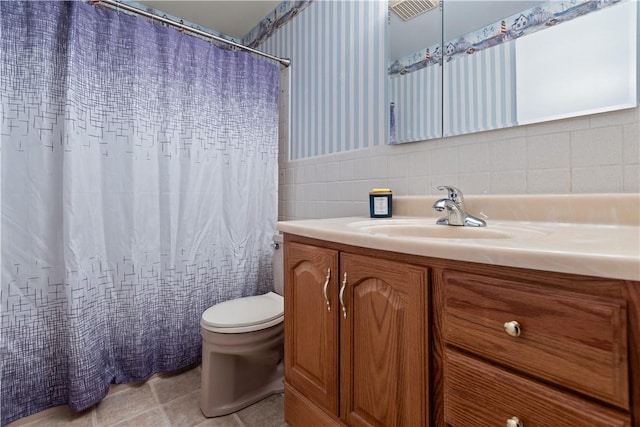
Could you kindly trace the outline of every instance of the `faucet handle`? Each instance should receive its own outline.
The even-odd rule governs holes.
[[[440,186],[436,188],[439,190],[444,190],[448,192],[448,198],[454,202],[458,204],[463,202],[463,200],[464,200],[462,191],[455,187],[451,186]]]

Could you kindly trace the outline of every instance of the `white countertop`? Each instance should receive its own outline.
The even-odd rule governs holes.
[[[431,226],[439,217],[435,211],[424,216],[419,215],[435,201],[435,197],[409,198],[394,198],[394,215],[392,219],[372,219],[367,216],[278,222],[278,228],[281,232],[361,247],[446,259],[627,280],[640,281],[640,225],[637,218],[640,214],[640,194],[614,196],[610,195],[564,196],[509,196],[510,206],[514,203],[520,207],[512,210],[516,214],[528,212],[526,222],[512,219],[500,209],[498,214],[491,211],[508,200],[503,196],[468,196],[465,201],[469,213],[486,218],[487,224],[486,230],[508,231],[509,238],[440,238],[404,236],[374,232],[370,225],[411,223]],[[541,207],[547,204],[554,205],[553,215],[557,216],[558,206],[577,206],[581,210],[575,214],[576,222],[570,222],[572,215],[565,212],[558,216],[565,222],[552,221]],[[589,217],[598,219],[589,223]],[[396,211],[403,215],[395,215]]]

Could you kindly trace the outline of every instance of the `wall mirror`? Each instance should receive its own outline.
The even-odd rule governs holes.
[[[428,124],[432,119],[421,111],[422,116],[413,116],[405,110],[416,104],[425,108],[434,92],[413,88],[411,80],[406,77],[412,74],[410,61],[411,55],[404,52],[404,62],[392,57],[390,61],[389,94],[395,108],[396,143],[457,135],[637,106],[638,22],[640,18],[637,2],[632,0],[591,1],[587,0],[538,1],[516,0],[441,0],[440,15],[441,23],[440,66],[430,67],[441,72],[440,130],[423,138],[424,132],[415,126],[421,119]],[[407,36],[403,27],[393,25],[393,15],[390,11],[390,50],[395,53],[393,42]],[[394,75],[406,78],[402,93],[395,88]],[[405,94],[412,94],[412,104],[403,104]],[[403,115],[408,115],[412,119],[402,123]],[[421,30],[413,29],[414,40]]]
[[[404,143],[442,137],[442,12],[437,1],[426,0],[406,2],[393,0],[389,4],[389,49],[390,53],[388,87],[391,126],[390,143]],[[405,10],[402,3],[411,3],[411,7]]]
[[[445,55],[443,65],[443,136],[450,136],[507,127],[516,125],[516,111],[515,100],[516,84],[515,67],[511,65],[515,60],[515,43],[510,36],[515,29],[509,28],[510,23],[508,17],[519,14],[531,8],[546,3],[542,1],[517,1],[511,0],[499,1],[445,0],[443,4],[443,44]]]

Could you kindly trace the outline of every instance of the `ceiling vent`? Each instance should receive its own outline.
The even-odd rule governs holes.
[[[438,0],[395,0],[390,2],[389,8],[401,18],[405,21],[409,20],[428,11],[435,9],[438,5]]]

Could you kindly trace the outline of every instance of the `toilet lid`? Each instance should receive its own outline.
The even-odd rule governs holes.
[[[226,301],[209,308],[202,314],[201,325],[207,329],[214,330],[228,328],[242,328],[248,330],[254,330],[263,329],[264,324],[268,324],[273,325],[281,322],[284,314],[284,301],[283,297],[273,292],[261,295],[246,297]],[[261,326],[263,327],[252,328],[250,326]]]

